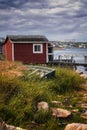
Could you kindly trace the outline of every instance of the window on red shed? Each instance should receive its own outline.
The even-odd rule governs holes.
[[[42,44],[33,44],[33,53],[43,53],[43,48]]]

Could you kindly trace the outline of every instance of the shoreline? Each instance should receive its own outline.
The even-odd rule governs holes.
[[[56,50],[64,50],[66,48],[58,47],[53,47],[54,52]]]
[[[76,74],[77,73],[82,77],[86,79],[87,78],[87,74],[84,73],[78,70],[76,70]]]

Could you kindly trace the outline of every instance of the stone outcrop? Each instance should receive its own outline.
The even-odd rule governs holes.
[[[67,110],[59,108],[52,108],[52,115],[59,118],[66,118],[71,115],[71,112]]]
[[[22,128],[11,125],[6,124],[1,118],[0,121],[0,130],[25,130],[27,129],[22,129]]]
[[[87,74],[81,74],[80,76],[86,79],[87,78]]]
[[[87,111],[85,112],[80,116],[84,119],[87,119]]]
[[[38,103],[37,107],[38,111],[42,110],[42,109],[46,111],[48,111],[49,107],[48,103],[43,101],[42,101]]]
[[[65,128],[64,130],[87,130],[87,124],[74,123],[70,124],[68,124]]]
[[[78,113],[80,111],[78,109],[74,109],[73,108],[72,113]]]

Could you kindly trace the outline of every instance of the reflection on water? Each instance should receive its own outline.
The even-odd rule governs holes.
[[[61,58],[65,58],[68,59],[71,58],[71,56],[73,56],[73,58],[76,62],[78,62],[78,63],[87,63],[87,59],[86,60],[84,56],[87,56],[87,48],[85,48],[84,49],[82,48],[82,49],[80,49],[78,48],[78,49],[64,49],[64,50],[56,50],[54,51],[54,59],[58,59],[59,56],[61,56]],[[82,72],[87,74],[87,67],[83,67],[83,66],[77,66],[77,69]],[[87,57],[86,57],[87,58]]]

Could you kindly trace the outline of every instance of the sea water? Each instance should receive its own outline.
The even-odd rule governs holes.
[[[74,62],[81,63],[87,63],[87,59],[85,62],[85,57],[83,56],[87,56],[87,48],[69,48],[69,49],[55,50],[54,50],[53,54],[54,52],[54,59],[56,59],[60,56],[62,58],[67,58],[65,59],[71,58],[71,56],[74,58],[72,59],[76,61]],[[79,70],[79,71],[84,73],[87,74],[87,67],[81,66],[77,66],[77,70]]]

